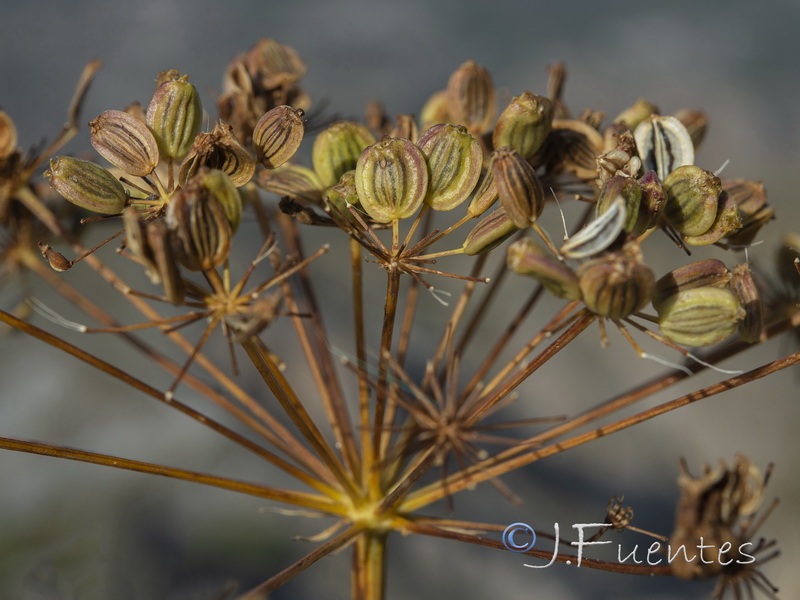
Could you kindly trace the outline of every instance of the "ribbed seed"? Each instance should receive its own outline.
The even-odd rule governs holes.
[[[518,274],[532,277],[542,284],[549,292],[558,297],[572,300],[579,299],[581,295],[578,277],[568,266],[558,260],[529,238],[525,238],[515,242],[508,247],[506,260],[508,268]]]
[[[331,186],[337,183],[342,174],[355,168],[361,152],[368,146],[375,143],[375,138],[365,126],[355,122],[343,121],[333,124],[318,134],[314,142],[312,150],[312,161],[314,169],[323,187]]]
[[[533,156],[541,146],[551,129],[554,113],[554,106],[551,100],[527,91],[519,96],[513,98],[497,119],[492,135],[493,147],[498,148],[505,146],[511,147],[527,159]]]
[[[721,181],[712,173],[694,165],[685,165],[675,169],[662,181],[667,200],[664,214],[668,222],[680,233],[686,236],[698,236],[709,230],[716,218],[719,198],[722,191]]]
[[[500,201],[510,220],[519,228],[527,228],[540,216],[544,205],[544,191],[534,168],[519,153],[512,149],[505,147],[496,151],[492,163],[493,177]]]
[[[470,60],[461,65],[451,76],[448,81],[447,96],[449,113],[457,123],[465,125],[471,133],[482,134],[490,129],[496,113],[496,95],[491,76],[487,69],[479,65],[474,61]]]
[[[710,345],[720,342],[736,332],[740,320],[744,317],[745,313],[734,293],[727,289],[708,287],[700,287],[680,291],[667,300],[659,309],[659,326],[662,333],[671,340],[680,344],[697,347]]]
[[[582,297],[588,309],[601,316],[613,319],[625,318],[648,303],[651,297],[654,283],[653,273],[640,259],[637,246],[627,246],[622,252],[609,254],[582,264],[577,271]]]
[[[273,169],[282,165],[294,155],[302,142],[304,132],[303,113],[302,109],[294,109],[290,106],[282,105],[271,109],[260,118],[254,128],[252,136],[253,146],[256,150],[257,160],[268,169]]]
[[[151,173],[158,163],[159,159],[158,145],[152,133],[144,123],[125,112],[113,110],[104,112],[89,123],[91,144],[97,151],[102,156],[112,164],[131,175],[143,177]]]
[[[481,148],[477,140],[463,126],[448,124],[440,124],[434,126],[424,133],[417,144],[425,156],[429,167],[429,183],[425,202],[435,210],[444,211],[452,210],[468,198],[475,187],[480,176],[483,157]]]
[[[63,197],[70,202],[84,209],[101,214],[117,214],[121,212],[126,203],[128,197],[122,185],[109,171],[94,163],[68,156],[60,156],[50,160],[50,167],[43,175],[49,179],[50,186]]]
[[[679,291],[702,287],[727,288],[731,280],[731,274],[723,262],[716,259],[704,259],[676,268],[660,278],[656,283],[652,299],[653,307],[658,311],[667,300]]]
[[[491,250],[499,245],[514,233],[519,230],[508,217],[504,209],[501,207],[481,218],[474,228],[469,233],[463,245],[464,253],[470,256],[476,255]]]
[[[322,202],[322,192],[324,188],[316,172],[304,166],[288,163],[274,170],[260,170],[257,179],[258,186],[267,191],[273,192],[281,196],[288,196],[296,200],[318,204]]]
[[[200,131],[202,116],[202,108],[199,95],[195,87],[188,82],[188,76],[177,76],[177,72],[172,71],[159,78],[164,80],[157,88],[147,109],[147,125],[151,130],[157,142],[161,157],[180,161],[191,149],[196,135]]]
[[[428,168],[422,151],[408,140],[397,138],[385,138],[379,142],[368,147],[361,153],[356,166],[355,183],[361,205],[374,221],[384,223],[408,217],[415,213],[424,200],[428,185]]]

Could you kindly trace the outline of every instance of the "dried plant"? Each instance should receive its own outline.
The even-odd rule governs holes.
[[[263,598],[322,558],[346,548],[352,553],[352,598],[384,598],[387,546],[396,533],[438,537],[505,550],[504,523],[485,523],[431,514],[439,501],[452,510],[461,492],[489,482],[514,504],[524,502],[501,477],[520,468],[797,364],[797,352],[741,372],[724,371],[717,363],[799,326],[798,304],[777,299],[797,296],[796,251],[787,247],[767,301],[762,301],[744,251],[774,216],[760,183],[721,178],[694,163],[705,129],[705,115],[695,110],[662,116],[655,106],[641,100],[611,121],[590,109],[572,118],[562,97],[565,68],[554,65],[547,97],[524,91],[497,114],[498,99],[489,71],[472,61],[462,64],[421,110],[420,122],[404,114],[394,123],[372,104],[366,125],[346,120],[318,126],[308,167],[295,154],[308,134],[305,113],[312,103],[299,84],[306,67],[292,48],[264,39],[230,65],[219,104],[221,118],[211,132],[201,131],[202,109],[197,91],[184,74],[163,71],[149,106],[106,111],[90,122],[90,142],[111,167],[69,156],[52,157],[46,174],[52,191],[33,178],[40,164],[72,134],[82,98],[97,66],[90,64],[76,91],[67,129],[42,155],[24,156],[10,118],[0,112],[0,216],[4,281],[32,271],[86,315],[85,323],[70,322],[51,311],[45,297],[29,301],[50,318],[47,331],[10,312],[0,312],[2,322],[118,379],[121,393],[145,393],[238,444],[297,481],[292,488],[252,482],[9,437],[0,437],[0,447],[186,480],[267,499],[312,516],[333,517],[337,522],[314,538],[309,553],[238,597]],[[709,469],[695,480],[683,464],[676,530],[660,542],[694,547],[701,535],[721,552],[712,566],[681,560],[639,565],[585,557],[583,566],[619,573],[719,579],[715,598],[729,591],[736,598],[777,592],[760,569],[774,555],[774,542],[751,541],[759,524],[751,525],[766,483],[748,458],[738,457],[733,468]],[[588,399],[579,413],[563,415],[541,414],[535,406],[522,406],[525,419],[501,422],[490,417],[517,399],[517,388],[595,323],[601,338],[585,341],[594,352],[606,352],[608,324],[619,329],[637,355],[664,363],[664,375],[601,403]],[[164,391],[125,369],[124,359],[103,359],[62,339],[61,326],[93,334],[116,334],[175,379]],[[119,323],[112,302],[102,308],[57,271],[91,269],[143,315],[138,322]],[[708,368],[717,371],[720,381],[625,417],[613,415]],[[573,202],[586,207],[564,244],[555,242],[539,219]],[[647,262],[648,240],[663,233],[672,240],[679,267],[660,275]],[[333,346],[325,308],[331,295],[350,311],[351,339]],[[594,541],[610,530],[632,529],[633,511],[614,498]],[[511,272],[531,278],[527,299],[512,313],[502,294]],[[443,306],[433,339],[419,314],[422,294],[430,293]],[[185,354],[176,362],[136,332],[156,327]],[[155,289],[135,289],[122,279],[126,259],[142,267]],[[78,235],[89,224],[114,232],[101,247],[85,248]],[[711,244],[731,251],[734,264],[687,256]],[[222,339],[231,357],[230,370],[211,361],[202,350]],[[229,376],[247,368],[258,374],[263,387],[247,390]],[[192,407],[202,397],[225,409],[227,424]],[[640,347],[646,338],[657,340],[674,359],[655,357]],[[243,269],[230,254],[246,244],[256,258]],[[243,218],[257,222],[260,239],[238,235]],[[272,336],[275,320],[290,322],[293,336]],[[72,205],[99,215],[74,224]],[[321,290],[320,270],[334,274],[335,287]],[[567,563],[581,560],[569,546],[554,559]],[[327,249],[344,249],[348,264],[335,264]],[[544,316],[546,294],[563,304]],[[552,552],[525,547],[530,556],[549,559]],[[116,237],[123,242],[117,257],[108,249]],[[203,333],[192,333],[188,324],[206,321]],[[311,380],[316,394],[297,391]]]

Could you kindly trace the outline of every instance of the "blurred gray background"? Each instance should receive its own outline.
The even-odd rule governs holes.
[[[266,36],[296,48],[309,67],[304,86],[316,102],[327,100],[329,113],[359,118],[368,99],[382,99],[389,114],[417,112],[430,94],[444,87],[450,73],[469,57],[488,67],[505,98],[527,90],[544,94],[548,64],[567,62],[566,102],[575,113],[590,107],[612,116],[642,96],[668,112],[687,107],[705,109],[712,121],[697,163],[712,171],[730,159],[725,175],[764,180],[778,216],[751,255],[767,265],[780,235],[800,228],[796,179],[800,162],[799,5],[792,0],[687,2],[565,2],[376,0],[264,2],[155,1],[4,2],[0,2],[0,105],[15,121],[23,147],[54,136],[65,119],[66,108],[83,65],[94,56],[105,63],[87,97],[83,122],[106,110],[149,100],[157,72],[171,67],[190,74],[212,116],[223,69],[233,57]],[[0,599],[159,598],[203,600],[224,597],[227,582],[247,589],[298,558],[311,547],[290,537],[320,532],[328,523],[276,515],[262,501],[196,485],[16,453],[0,453]],[[778,463],[767,497],[783,501],[761,533],[778,537],[784,555],[764,569],[786,599],[800,594],[800,521],[797,480],[798,381],[795,369],[542,462],[509,481],[527,503],[517,510],[489,489],[457,497],[455,516],[505,523],[523,520],[544,531],[601,518],[608,496],[625,493],[641,527],[669,533],[676,499],[677,460],[683,455],[697,473],[701,464],[745,453],[758,464]],[[196,425],[34,340],[7,334],[0,338],[0,434],[69,445],[101,452],[277,484],[272,470]],[[558,567],[532,572],[513,555],[439,540],[397,537],[390,546],[389,597],[395,600],[418,598],[540,597],[566,599],[709,598],[712,584],[660,581]],[[522,393],[521,403],[535,400],[544,415],[590,406],[657,373],[660,369],[639,359],[615,332],[609,349],[601,352],[595,328],[589,329],[569,356],[560,357]],[[345,553],[319,562],[274,598],[349,597],[349,555]],[[147,374],[147,364],[113,340],[65,335],[135,373]],[[729,362],[730,368],[752,368],[792,348],[786,340]],[[648,406],[721,378],[706,374],[695,383],[649,400]],[[69,281],[102,298],[94,279],[73,269]],[[85,128],[66,150],[76,153],[90,149]],[[5,309],[17,298],[6,289],[0,296]],[[156,385],[169,386],[169,376],[151,375]],[[623,544],[650,543],[631,534]]]

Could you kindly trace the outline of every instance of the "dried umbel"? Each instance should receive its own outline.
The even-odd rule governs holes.
[[[462,64],[450,77],[447,87],[447,98],[449,113],[457,123],[465,125],[471,133],[478,134],[484,133],[490,129],[496,115],[496,95],[491,76],[485,68],[471,60]]]
[[[314,169],[323,187],[334,185],[345,172],[354,169],[361,153],[368,146],[375,143],[375,138],[365,126],[355,122],[347,121],[342,121],[333,124],[318,134],[314,141],[312,152],[312,160]]]
[[[544,191],[534,168],[517,152],[510,148],[504,147],[495,151],[492,160],[492,173],[500,201],[509,218],[517,228],[526,228],[532,225],[540,215],[544,207]]]
[[[554,113],[554,107],[552,101],[547,98],[526,91],[519,96],[513,98],[497,119],[492,136],[492,141],[495,148],[506,146],[514,149],[524,158],[529,159],[539,150],[551,129]]]
[[[480,177],[483,157],[479,142],[462,126],[447,124],[440,124],[434,126],[424,133],[417,144],[425,156],[429,167],[429,183],[425,203],[435,210],[446,211],[454,209],[469,197]]]
[[[89,123],[92,146],[96,149],[98,153],[115,166],[131,175],[143,177],[149,175],[155,168],[159,161],[159,152],[156,140],[151,132],[143,122],[125,112],[113,110],[103,112]]]
[[[175,70],[159,74],[159,84],[148,107],[146,116],[147,124],[155,137],[162,158],[176,161],[180,160],[189,152],[200,129],[202,117],[202,108],[199,95],[195,87],[189,83],[187,74],[182,76]]]
[[[655,115],[639,123],[634,130],[634,134],[644,170],[655,170],[661,182],[676,168],[694,163],[694,146],[690,135],[685,126],[676,117]]]
[[[736,332],[740,321],[744,318],[745,312],[735,294],[730,289],[704,286],[681,290],[660,304],[658,308],[659,326],[661,333],[674,342],[692,347],[699,347],[712,345],[724,340]]]
[[[255,126],[252,136],[252,141],[258,162],[270,170],[282,165],[292,157],[300,146],[304,133],[303,110],[282,105],[272,109],[263,115]]]
[[[653,273],[641,260],[641,255],[636,243],[626,245],[622,252],[610,253],[582,264],[576,272],[579,282],[582,297],[587,308],[597,315],[615,320],[622,319],[642,308],[650,301],[655,279]]]
[[[673,556],[670,567],[673,574],[683,579],[695,579],[722,576],[715,592],[714,598],[721,598],[727,585],[731,585],[737,598],[741,597],[739,583],[747,581],[746,588],[752,593],[751,580],[761,576],[757,586],[764,590],[766,585],[774,591],[778,591],[756,570],[758,562],[755,557],[762,547],[763,541],[757,544],[753,542],[748,520],[758,509],[762,501],[766,480],[755,465],[743,455],[737,455],[732,468],[723,462],[716,468],[705,466],[702,475],[695,477],[691,475],[684,460],[680,465],[681,471],[678,479],[681,495],[677,511],[674,531],[669,540],[670,549]],[[697,551],[706,553],[698,560]]]
[[[387,138],[368,147],[361,153],[356,166],[355,175],[355,183],[361,205],[373,220],[380,223],[386,223],[413,215],[421,205],[427,193],[428,181],[428,170],[424,155],[420,149],[408,140]]]
[[[75,205],[95,213],[104,214],[120,214],[128,199],[128,195],[120,182],[107,170],[89,161],[67,156],[60,156],[50,160],[50,167],[43,175],[49,179],[50,186],[64,198]]]
[[[549,292],[558,297],[573,300],[582,298],[578,278],[574,272],[562,262],[558,260],[535,242],[527,237],[510,244],[507,251],[507,267],[518,274],[532,277],[542,284]]]

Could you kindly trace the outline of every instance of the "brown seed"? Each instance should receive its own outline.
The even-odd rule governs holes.
[[[144,123],[124,111],[109,110],[102,113],[96,118],[89,122],[91,144],[98,153],[115,166],[132,175],[142,177],[146,176],[154,170],[159,161],[159,152],[157,143],[152,133]]]

